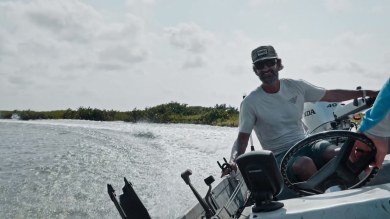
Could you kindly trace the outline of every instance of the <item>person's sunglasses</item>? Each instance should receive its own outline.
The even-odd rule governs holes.
[[[261,68],[262,70],[265,66],[270,67],[274,66],[277,62],[277,59],[267,59],[265,60],[259,61],[255,63],[254,64],[255,67],[260,70]]]

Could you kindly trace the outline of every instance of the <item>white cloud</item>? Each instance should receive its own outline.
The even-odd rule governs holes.
[[[27,3],[23,5],[19,5],[20,9],[16,9],[22,12],[25,19],[34,26],[29,25],[29,27],[40,28],[47,34],[51,34],[59,40],[69,41],[82,43],[86,43],[94,36],[94,32],[98,29],[102,19],[97,11],[91,7],[76,0],[62,1],[55,1],[40,0]]]
[[[107,48],[100,52],[99,57],[100,61],[104,62],[105,61],[116,61],[121,62],[125,64],[131,64],[140,62],[144,61],[147,57],[147,51],[140,49],[131,49],[130,47],[118,45],[119,46],[115,46]]]
[[[90,6],[75,0],[65,1],[49,1],[39,0],[26,2],[8,2],[0,4],[0,11],[7,20],[7,27],[0,32],[0,43],[5,45],[0,52],[0,56],[7,57],[8,64],[3,66],[9,72],[14,72],[19,75],[37,74],[31,71],[27,72],[22,71],[30,68],[29,66],[38,64],[54,71],[46,72],[42,67],[39,75],[68,74],[71,69],[85,70],[99,67],[103,69],[125,69],[124,63],[129,64],[139,62],[147,58],[147,51],[139,47],[142,43],[143,20],[129,13],[123,23],[107,23],[98,12]],[[123,64],[113,63],[108,62],[120,62]]]
[[[121,23],[106,23],[104,27],[98,32],[97,37],[100,40],[104,40],[113,42],[124,41],[130,42],[134,42],[133,45],[138,40],[142,39],[142,35],[145,30],[144,29],[144,20],[140,17],[136,16],[132,14],[126,14],[124,21]]]
[[[268,5],[273,4],[283,4],[283,2],[289,1],[287,0],[249,0],[248,3],[249,6],[252,7],[262,7],[266,8]]]
[[[155,2],[155,0],[126,0],[125,3],[126,6],[129,12],[136,13],[143,12],[147,10],[149,10],[154,6]]]
[[[188,51],[194,53],[204,53],[210,45],[215,41],[212,33],[203,30],[197,25],[192,23],[190,24],[185,23],[181,23],[175,27],[169,27],[164,29],[164,31],[169,40],[172,45],[177,47]]]
[[[90,92],[83,92],[92,96],[102,86],[99,80],[108,81],[95,76],[99,72],[104,72],[108,74],[115,72],[126,72],[135,63],[143,62],[148,56],[148,52],[144,48],[147,43],[147,38],[144,34],[144,23],[143,19],[132,14],[127,14],[121,22],[112,23],[105,20],[99,12],[90,6],[76,0],[62,1],[36,0],[38,1],[16,1],[0,3],[0,16],[4,19],[0,22],[5,24],[0,30],[0,47],[0,64],[1,74],[7,79],[1,82],[0,92],[5,94],[7,90],[18,89],[18,94],[22,97],[24,93],[29,93],[32,100],[41,96],[41,92],[58,87],[52,91],[47,93],[48,97],[66,94],[61,105],[75,106],[73,102],[79,102],[80,106],[84,102],[70,97],[81,87]],[[18,98],[8,98],[9,106],[22,104],[11,102],[21,100]],[[48,104],[59,104],[55,97],[53,102]],[[86,84],[85,80],[91,82]],[[91,76],[90,72],[95,72]]]
[[[17,106],[34,109],[54,109],[85,106],[123,110],[148,106],[174,101],[197,105],[213,106],[217,103],[234,103],[238,107],[241,94],[249,91],[260,84],[251,69],[250,51],[261,44],[274,44],[286,67],[281,73],[281,77],[304,78],[314,84],[344,88],[347,84],[342,80],[358,82],[367,79],[373,87],[385,77],[390,55],[386,46],[388,31],[383,22],[389,17],[384,13],[365,18],[371,25],[357,25],[353,18],[361,18],[361,13],[367,9],[360,4],[351,6],[349,1],[326,1],[327,5],[306,1],[293,4],[286,0],[271,1],[267,0],[250,1],[240,4],[224,5],[223,10],[219,6],[228,2],[213,3],[210,10],[205,10],[206,1],[194,4],[189,2],[141,0],[118,1],[66,0],[62,1],[44,0],[0,1],[0,93],[5,95],[0,96],[0,109],[12,109]],[[331,17],[326,9],[336,12],[348,11],[347,17],[343,12]],[[319,21],[308,19],[313,14],[318,15]],[[259,7],[268,7],[263,13]],[[336,77],[336,82],[328,82]],[[44,104],[43,95],[48,100]]]
[[[186,61],[183,66],[184,69],[188,69],[201,67],[205,65],[206,63],[206,62],[201,56],[197,55],[198,56],[189,57]]]
[[[373,5],[370,10],[371,13],[376,15],[379,14],[386,13],[386,8],[381,5]]]
[[[354,4],[350,1],[352,0],[326,0],[325,3],[326,7],[332,12],[336,12],[337,13],[349,11],[352,9],[353,5]]]
[[[8,81],[13,85],[18,86],[16,87],[23,86],[30,86],[34,83],[32,79],[27,77],[23,77],[16,75],[12,75],[8,77]]]
[[[345,32],[341,34],[334,39],[334,43],[338,45],[339,46],[358,47],[360,47],[362,44],[369,43],[371,39],[371,35],[366,33],[360,34],[353,32]]]
[[[327,62],[319,64],[315,64],[310,67],[310,70],[315,74],[327,74],[331,73],[336,74],[339,72],[346,72],[353,73],[356,77],[356,75],[363,76],[375,76],[381,75],[374,72],[362,64],[355,61],[342,60],[335,62],[331,63]]]
[[[322,64],[316,64],[311,66],[310,69],[314,74],[320,74],[332,72],[336,71],[340,69],[340,67],[338,63],[324,63]]]

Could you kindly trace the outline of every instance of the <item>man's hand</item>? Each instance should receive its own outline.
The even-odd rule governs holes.
[[[366,144],[360,141],[356,141],[352,150],[349,158],[352,163],[354,163],[358,161],[360,159],[362,159],[370,153],[372,149]],[[365,168],[365,172],[368,174],[371,170],[370,166],[368,166]],[[373,165],[373,163],[369,164],[372,165]]]
[[[371,139],[376,147],[377,151],[376,154],[375,159],[371,165],[378,168],[381,168],[385,157],[388,152],[388,144],[387,139],[383,138],[379,138],[365,133],[366,136]],[[370,148],[365,144],[359,141],[358,140],[355,144],[350,156],[350,160],[353,162],[357,161],[360,157],[364,156],[364,153],[370,152]]]
[[[231,168],[225,168],[221,173],[221,178],[226,175],[230,174],[232,171],[236,172],[237,170],[237,166],[235,162],[231,162],[230,164]]]
[[[388,143],[386,138],[381,138],[370,135],[366,133],[364,134],[371,139],[375,145],[377,149],[377,151],[373,165],[374,166],[380,168],[381,168],[386,155],[388,152]]]

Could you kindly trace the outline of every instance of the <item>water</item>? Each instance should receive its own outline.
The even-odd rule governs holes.
[[[170,124],[166,125],[156,124],[135,124],[120,122],[101,122],[70,120],[48,120],[32,121],[0,120],[0,218],[121,218],[107,193],[107,183],[112,184],[118,195],[122,193],[123,176],[130,181],[153,218],[177,218],[197,202],[190,189],[179,176],[185,169],[192,169],[191,181],[202,197],[208,189],[203,180],[211,174],[216,180],[215,185],[219,182],[220,170],[216,162],[230,155],[231,146],[237,134],[237,128],[216,127],[196,125]]]

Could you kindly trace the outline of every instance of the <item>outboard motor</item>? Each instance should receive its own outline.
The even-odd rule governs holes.
[[[306,130],[308,134],[314,134],[320,132],[332,130],[350,130],[352,127],[357,126],[354,122],[355,117],[354,119],[353,115],[359,112],[361,112],[371,107],[375,100],[375,99],[365,96],[364,90],[363,93],[362,98],[355,99],[351,102],[347,103],[339,102],[341,103],[333,102],[314,102],[316,103],[306,102],[304,105],[304,112],[302,120],[305,126]],[[361,90],[361,87],[357,87],[357,90]]]
[[[312,102],[308,102],[304,104],[304,107],[303,122],[306,128],[307,133],[311,134],[324,131],[332,130],[335,125],[337,125],[333,123],[335,119],[333,113],[336,108],[339,104],[339,103],[322,102],[310,103]]]
[[[252,209],[253,212],[266,212],[276,210],[284,206],[282,202],[273,201],[274,197],[278,195],[281,191],[283,187],[283,183],[282,176],[280,172],[275,158],[272,152],[265,150],[260,151],[252,151],[239,156],[236,161],[245,182],[248,188],[253,196],[255,200],[255,204]]]

